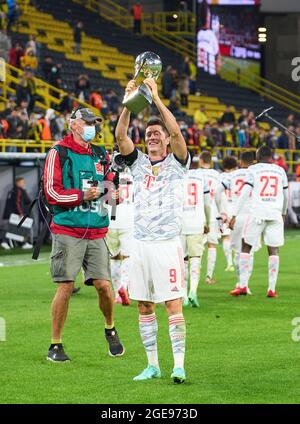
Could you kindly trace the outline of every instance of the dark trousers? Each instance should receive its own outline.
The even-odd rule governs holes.
[[[134,20],[134,33],[141,33],[141,20]]]

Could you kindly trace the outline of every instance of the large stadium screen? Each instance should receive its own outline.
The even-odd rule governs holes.
[[[213,5],[259,5],[261,4],[261,0],[207,0],[207,3]]]
[[[225,0],[221,2],[198,0],[197,15],[197,59],[198,67],[212,74],[216,74],[218,66],[221,62],[219,57],[229,57],[238,59],[255,61],[259,62],[261,58],[260,46],[257,39],[257,32],[260,22],[259,7],[252,7],[260,3],[253,1],[246,3],[252,5],[247,6],[245,2]],[[225,5],[225,1],[234,7],[222,6],[221,4]]]

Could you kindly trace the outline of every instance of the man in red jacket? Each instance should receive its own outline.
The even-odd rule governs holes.
[[[101,147],[101,156],[97,148],[89,143],[94,139],[96,132],[95,128],[99,119],[89,108],[76,109],[72,114],[69,126],[71,133],[50,149],[46,161],[44,173],[44,190],[48,203],[53,206],[53,220],[51,224],[53,239],[51,258],[51,273],[53,281],[59,285],[52,303],[52,339],[47,359],[56,362],[62,362],[70,360],[64,351],[61,338],[63,328],[67,314],[69,301],[77,275],[83,267],[85,276],[85,284],[95,286],[99,299],[99,307],[105,318],[105,336],[108,343],[110,356],[120,356],[124,354],[125,350],[119,339],[114,323],[114,298],[111,282],[109,259],[109,254],[104,238],[107,232],[109,221],[103,199],[105,180],[113,178],[108,172],[109,162],[108,154],[105,149]],[[62,146],[66,148],[67,156],[62,168],[59,150]],[[111,185],[104,197],[108,201],[113,194]]]
[[[131,10],[132,16],[133,14],[134,24],[134,33],[139,34],[141,33],[141,22],[143,10],[143,8],[140,2],[136,2],[132,7]]]

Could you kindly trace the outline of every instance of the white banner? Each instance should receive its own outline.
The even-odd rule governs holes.
[[[298,224],[300,221],[300,182],[290,182],[289,185],[289,196],[288,209],[288,213],[289,219],[292,224]]]

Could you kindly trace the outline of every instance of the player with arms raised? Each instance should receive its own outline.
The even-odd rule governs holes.
[[[268,250],[269,256],[268,266],[269,270],[269,284],[267,294],[268,297],[277,297],[276,286],[279,268],[279,247],[284,244],[284,219],[286,214],[288,202],[288,183],[285,171],[277,165],[272,163],[272,153],[270,148],[266,146],[262,146],[258,150],[256,155],[258,163],[249,167],[247,177],[239,199],[234,209],[233,215],[229,227],[234,228],[236,221],[236,217],[240,214],[244,204],[251,194],[252,198],[250,214],[243,230],[243,241],[242,252],[240,255],[240,288],[236,289],[239,292],[235,295],[246,295],[250,275],[249,271],[251,263],[251,248],[255,246],[262,235]]]
[[[183,253],[179,235],[181,230],[184,195],[184,179],[190,164],[190,159],[185,142],[178,125],[173,115],[164,105],[159,97],[156,82],[152,79],[145,79],[144,82],[152,92],[152,97],[161,117],[149,121],[146,127],[145,142],[148,151],[147,155],[136,149],[132,141],[127,134],[130,121],[130,112],[125,107],[120,116],[116,129],[116,137],[120,151],[131,170],[134,182],[134,239],[131,258],[129,292],[131,299],[138,301],[139,321],[140,333],[147,356],[148,366],[143,372],[134,378],[135,381],[161,377],[158,359],[157,346],[157,322],[154,304],[164,302],[166,307],[169,320],[169,330],[174,360],[174,366],[171,377],[175,383],[182,383],[186,380],[184,368],[185,344],[186,331],[184,318],[182,312],[182,299],[184,295],[184,274]],[[125,93],[130,94],[136,87],[135,81],[129,81]],[[169,143],[172,150],[170,155],[167,150]]]

